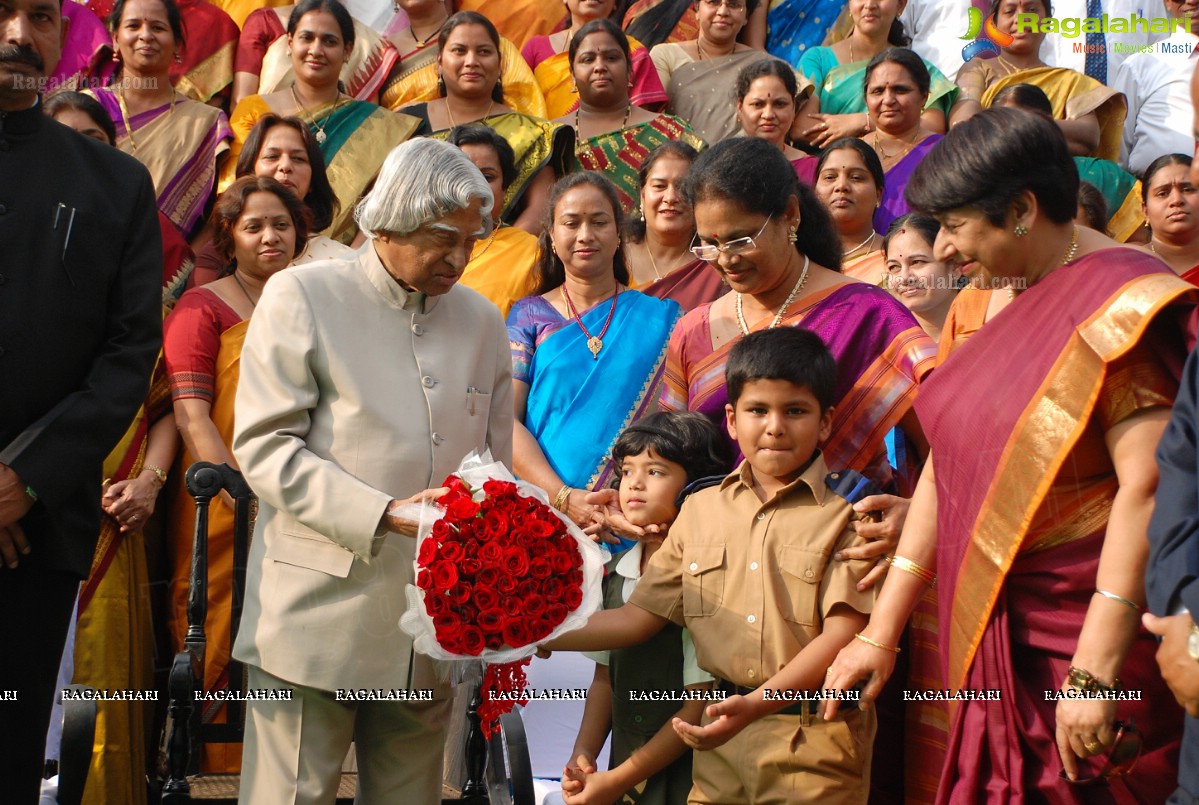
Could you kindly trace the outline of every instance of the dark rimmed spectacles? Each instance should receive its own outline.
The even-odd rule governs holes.
[[[701,244],[690,247],[690,251],[698,258],[710,262],[715,261],[721,253],[731,256],[739,255],[754,249],[757,245],[755,239],[761,236],[766,227],[773,217],[771,213],[756,234],[752,236],[739,238],[720,244]]]
[[[1080,778],[1072,780],[1067,777],[1065,770],[1060,771],[1059,777],[1073,785],[1093,785],[1131,772],[1143,751],[1143,736],[1132,721],[1126,722],[1117,721],[1112,725],[1116,730],[1115,740],[1111,748],[1106,754],[1104,766],[1095,776]]]

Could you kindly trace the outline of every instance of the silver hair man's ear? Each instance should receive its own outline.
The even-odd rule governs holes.
[[[376,179],[374,187],[358,204],[355,210],[355,218],[364,234],[372,238],[383,232],[405,237],[424,225],[468,206],[475,198],[482,201],[481,212],[489,225],[495,200],[483,175],[460,149],[442,141],[424,137],[413,139],[399,145],[388,155]]]

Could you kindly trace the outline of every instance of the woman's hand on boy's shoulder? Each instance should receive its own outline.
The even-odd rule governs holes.
[[[586,502],[594,507],[592,524],[585,528],[584,532],[610,544],[618,544],[617,536],[644,542],[665,541],[669,527],[668,523],[648,525],[644,527],[634,525],[626,519],[620,508],[618,491],[611,489],[604,489],[586,494]]]
[[[859,590],[869,589],[882,580],[889,566],[886,561],[886,556],[895,552],[910,503],[909,499],[887,494],[867,496],[854,504],[853,509],[860,517],[851,521],[850,525],[866,543],[836,551],[833,558],[839,561],[875,559],[878,563],[858,583]]]

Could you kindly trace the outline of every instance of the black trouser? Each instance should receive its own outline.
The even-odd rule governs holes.
[[[24,559],[15,570],[0,566],[0,779],[3,783],[3,800],[14,805],[36,804],[39,798],[47,732],[55,696],[59,665],[79,584],[79,578],[65,571],[43,569]]]

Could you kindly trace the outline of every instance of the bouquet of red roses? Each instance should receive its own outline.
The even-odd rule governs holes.
[[[523,669],[538,644],[582,625],[599,606],[603,558],[601,550],[568,519],[549,505],[544,491],[530,484],[516,482],[502,464],[471,455],[443,484],[450,491],[436,502],[445,510],[418,538],[415,587],[408,586],[409,607],[400,624],[414,639],[415,650],[437,659],[452,660],[479,658],[487,661],[480,714],[487,735],[498,716],[512,709],[525,685]]]

